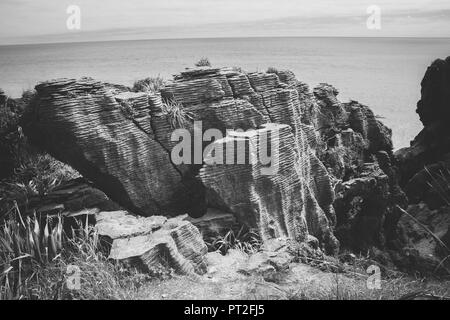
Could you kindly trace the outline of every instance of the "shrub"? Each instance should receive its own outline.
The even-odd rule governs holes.
[[[137,92],[149,92],[156,93],[160,91],[162,87],[164,87],[166,81],[160,76],[155,77],[150,77],[140,80],[136,81],[133,86],[132,91]]]
[[[267,73],[271,73],[278,74],[279,70],[274,67],[269,67],[266,72]]]
[[[211,67],[211,64],[208,58],[206,57],[202,57],[199,61],[195,63],[195,66],[198,67]]]

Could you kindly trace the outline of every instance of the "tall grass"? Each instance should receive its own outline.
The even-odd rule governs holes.
[[[63,228],[63,219],[60,217],[40,219],[35,217],[22,217],[17,209],[15,219],[6,220],[0,230],[0,300],[17,299],[133,299],[138,289],[145,281],[150,280],[148,276],[131,269],[124,269],[120,264],[112,262],[107,259],[106,252],[95,230],[87,224],[78,223],[78,228],[65,232]],[[80,289],[72,290],[67,284],[69,266],[76,266],[80,271]]]

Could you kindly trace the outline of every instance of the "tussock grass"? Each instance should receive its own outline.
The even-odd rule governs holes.
[[[224,255],[231,249],[236,249],[241,251],[247,254],[253,254],[257,252],[261,249],[262,242],[257,232],[242,227],[236,234],[234,230],[230,230],[223,234],[217,233],[214,235],[208,235],[204,240],[207,245],[210,252],[217,251]]]
[[[173,99],[169,100],[163,102],[162,112],[168,116],[168,119],[173,129],[180,128],[185,128],[193,119],[192,115],[188,112],[184,110],[182,104]]]
[[[195,63],[195,66],[198,67],[211,67],[211,64],[208,58],[206,57],[202,57],[200,60]]]
[[[273,67],[269,67],[266,72],[267,73],[279,74],[277,73],[279,72],[277,68]]]
[[[124,269],[120,264],[109,261],[97,234],[93,228],[85,224],[80,223],[78,228],[71,230],[70,235],[63,231],[63,220],[60,216],[56,220],[32,218],[23,218],[17,209],[15,219],[10,219],[4,223],[0,230],[0,300],[17,299],[37,299],[41,300],[56,299],[133,299],[140,286],[148,280],[149,276],[132,269]],[[80,288],[74,290],[67,285],[70,267],[77,267],[80,272]]]
[[[149,77],[135,82],[132,88],[132,91],[137,92],[150,92],[155,93],[159,92],[166,82],[165,79],[159,75],[155,77]]]

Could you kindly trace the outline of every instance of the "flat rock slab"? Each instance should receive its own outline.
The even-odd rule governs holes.
[[[101,212],[96,215],[96,228],[100,237],[106,237],[111,244],[109,259],[119,260],[151,272],[161,267],[166,268],[172,268],[177,272],[183,274],[202,274],[206,272],[207,268],[205,257],[207,251],[207,247],[203,240],[199,231],[194,225],[185,220],[186,216],[181,216],[169,219],[162,216],[154,216],[145,218],[132,215],[125,211],[117,211],[113,212]]]

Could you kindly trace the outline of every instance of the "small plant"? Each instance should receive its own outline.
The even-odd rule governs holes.
[[[236,249],[248,254],[253,254],[259,251],[262,245],[259,235],[253,230],[247,230],[242,226],[241,229],[236,233],[232,230],[230,230],[223,235],[219,234],[214,235],[209,237],[209,239],[205,239],[206,244],[208,245],[209,251],[220,251],[224,255],[231,249]]]
[[[446,205],[450,205],[450,172],[448,168],[436,170],[431,170],[425,165],[424,169],[430,179],[427,181],[427,185],[435,192]]]
[[[269,67],[266,72],[267,73],[269,73],[278,74],[279,70],[274,67]]]
[[[164,114],[168,115],[168,119],[173,129],[186,127],[191,120],[193,120],[192,115],[184,110],[182,104],[174,100],[168,100],[163,103],[162,110]]]
[[[133,86],[132,91],[137,92],[147,92],[156,93],[160,91],[162,87],[164,87],[166,81],[159,75],[156,77],[150,77],[140,80],[136,81]]]
[[[206,57],[202,57],[199,61],[195,63],[195,66],[198,67],[211,67],[211,64],[208,58]]]
[[[93,227],[79,221],[76,228],[64,231],[64,219],[60,217],[49,218],[27,217],[22,217],[17,207],[16,216],[6,221],[0,229],[0,300],[21,299],[38,299],[42,300],[57,299],[133,299],[140,286],[146,282],[152,280],[149,275],[140,273],[134,269],[124,268],[121,264],[109,261],[97,233]],[[81,271],[80,290],[71,290],[66,285],[68,266],[75,266]]]

